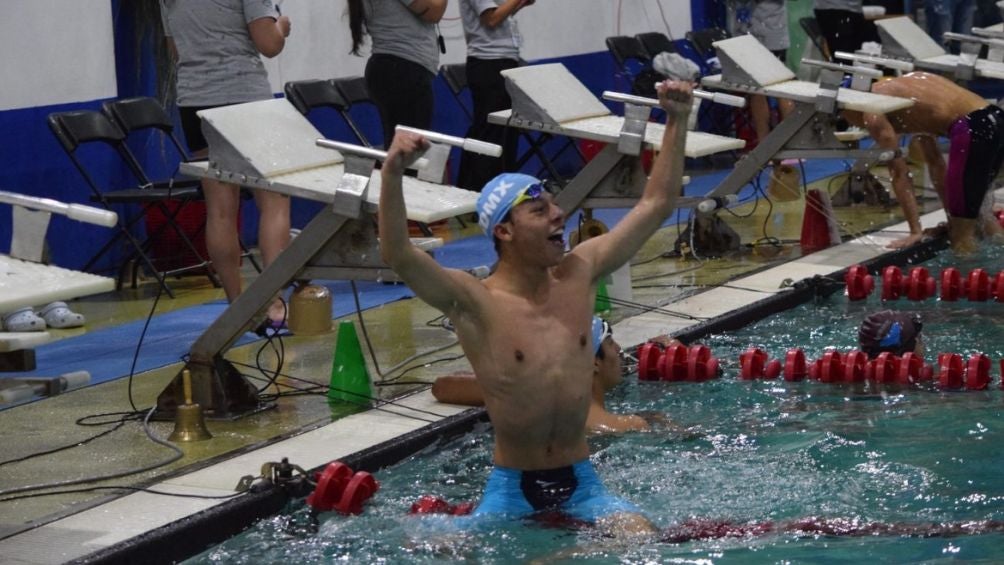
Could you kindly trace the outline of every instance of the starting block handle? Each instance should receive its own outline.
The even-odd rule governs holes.
[[[839,71],[858,75],[876,79],[883,76],[882,71],[875,69],[863,67],[833,63],[811,59],[803,58],[800,63],[804,64],[814,66],[830,70]]]
[[[63,215],[74,220],[111,228],[117,224],[118,218],[116,212],[78,204],[67,204],[53,199],[34,197],[0,190],[0,202],[35,210],[48,212]]]
[[[834,54],[834,58],[871,64],[903,72],[911,72],[915,69],[913,63],[901,60],[877,56],[838,51]]]
[[[387,152],[385,151],[359,145],[327,139],[320,138],[315,141],[316,146],[336,150],[343,153],[347,153],[383,162],[387,156]],[[429,165],[429,161],[424,158],[420,158],[408,168],[417,169],[422,169]]]
[[[502,154],[502,146],[470,138],[464,138],[421,129],[398,125],[395,130],[423,136],[428,140],[461,148],[466,151],[493,157],[500,157]]]
[[[699,89],[695,89],[692,94],[696,98],[707,100],[720,104],[741,108],[745,106],[746,100],[742,97],[723,93],[711,92]],[[658,107],[660,102],[656,99],[611,91],[605,91],[601,96],[605,99],[613,101],[653,107]]]

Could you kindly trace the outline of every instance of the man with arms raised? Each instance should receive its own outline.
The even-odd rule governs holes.
[[[647,532],[653,528],[634,506],[607,493],[588,460],[585,424],[591,398],[593,355],[591,340],[592,309],[598,281],[627,262],[670,214],[681,191],[684,141],[692,94],[690,84],[667,81],[658,86],[659,100],[668,117],[660,152],[640,200],[608,234],[587,240],[566,254],[563,237],[565,214],[532,176],[505,173],[486,184],[478,201],[479,224],[494,241],[500,258],[494,274],[482,281],[462,271],[444,268],[409,242],[401,180],[404,169],[429,146],[423,138],[398,132],[382,169],[379,225],[382,257],[419,297],[443,312],[453,321],[461,344],[479,381],[495,432],[494,469],[475,515],[522,517],[541,511],[557,511],[614,531]]]

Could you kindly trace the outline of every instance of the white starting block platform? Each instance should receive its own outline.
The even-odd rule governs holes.
[[[513,101],[513,109],[489,114],[488,122],[572,138],[603,142],[607,144],[558,194],[555,201],[568,214],[579,208],[632,207],[642,194],[647,179],[636,153],[620,153],[618,145],[628,138],[632,140],[634,149],[648,148],[659,150],[665,129],[663,124],[647,121],[650,108],[637,107],[630,119],[615,115],[560,63],[519,67],[503,71],[507,89]],[[741,149],[746,144],[743,140],[699,132],[687,131],[684,152],[687,157],[701,157],[720,152]]]
[[[840,111],[848,110],[876,114],[885,114],[911,107],[914,103],[910,100],[839,86],[845,73],[865,78],[859,88],[871,86],[868,77],[878,74],[874,70],[823,63],[803,62],[825,65],[820,84],[800,80],[764,46],[750,34],[714,42],[723,70],[722,74],[704,78],[701,83],[708,88],[764,95],[793,101],[795,106],[791,113],[758,144],[708,196],[720,197],[737,193],[773,159],[804,158],[836,158],[855,161],[854,170],[864,175],[871,164],[887,160],[893,156],[890,152],[874,149],[861,149],[856,143],[866,136],[865,131],[837,132],[834,124]],[[846,189],[856,193],[859,189],[848,184]]]
[[[285,99],[275,99],[206,110],[199,113],[207,127],[207,139],[211,138],[209,162],[183,164],[181,172],[194,176],[211,178],[244,186],[263,189],[329,204],[336,204],[336,190],[344,175],[344,158],[338,151],[317,147],[315,141],[324,136]],[[429,223],[474,211],[478,193],[405,176],[403,183],[409,220]],[[365,212],[375,213],[379,202],[380,174],[375,170],[370,177],[369,188],[359,202]],[[352,200],[343,194],[342,199]]]
[[[561,63],[532,65],[502,71],[515,106],[519,100],[525,103],[520,109],[495,112],[489,115],[489,122],[575,138],[617,144],[624,122],[624,117],[615,115],[575,77]],[[689,131],[686,138],[685,155],[692,158],[702,157],[721,152],[742,149],[746,143],[742,140],[708,133]],[[650,148],[658,149],[661,145],[664,128],[663,124],[651,122],[646,126],[644,142]]]
[[[43,305],[55,301],[64,301],[80,297],[112,291],[116,288],[114,279],[73,270],[21,260],[5,255],[0,255],[0,313],[7,313],[19,308]],[[0,333],[0,340],[10,336],[10,333]]]
[[[978,77],[997,79],[1004,79],[1004,63],[985,59],[978,59],[975,53],[967,55],[955,55],[949,53],[909,17],[904,16],[879,20],[875,22],[882,40],[883,55],[912,61],[916,67],[941,73],[952,74],[955,78],[966,80]]]
[[[213,418],[230,418],[269,407],[260,402],[256,386],[247,381],[224,357],[226,350],[246,331],[255,327],[276,295],[295,280],[369,280],[396,282],[400,279],[381,259],[376,228],[372,216],[378,209],[381,176],[373,171],[376,157],[342,153],[316,145],[323,136],[286,99],[274,99],[200,111],[203,131],[209,144],[209,162],[186,165],[182,172],[321,202],[326,204],[283,252],[249,286],[193,344],[186,368],[192,372],[192,398]],[[402,181],[408,219],[427,223],[475,211],[478,193],[406,176]],[[181,373],[159,394],[157,416],[169,419],[184,400]],[[440,238],[413,239],[413,243],[426,252],[443,244]]]

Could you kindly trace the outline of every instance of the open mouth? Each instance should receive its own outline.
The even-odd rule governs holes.
[[[564,243],[563,232],[557,232],[548,237],[548,239],[552,244],[557,245],[563,247]]]

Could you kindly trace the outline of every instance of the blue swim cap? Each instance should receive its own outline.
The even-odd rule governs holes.
[[[885,348],[901,346],[902,325],[898,322],[894,322],[885,336],[880,342],[878,346]]]
[[[516,200],[528,189],[534,186],[540,186],[540,180],[529,175],[518,173],[504,173],[497,176],[486,184],[482,190],[476,205],[479,224],[487,236],[491,237],[495,226],[502,221],[512,208]]]
[[[592,335],[594,350],[594,355],[598,354],[598,353],[604,340],[612,335],[612,330],[608,322],[599,317],[594,316],[592,319]]]

